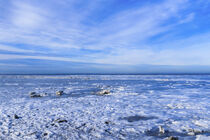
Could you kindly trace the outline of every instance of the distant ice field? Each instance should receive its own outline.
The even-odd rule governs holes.
[[[181,139],[189,139],[206,140],[210,139],[210,75],[56,75],[0,75],[0,139],[12,139],[16,140],[29,139],[70,139],[85,139],[114,140],[123,139],[128,140],[144,139],[148,140],[159,139],[166,139],[171,136]],[[29,97],[29,92],[35,92],[39,94],[46,93],[46,96],[34,98]],[[106,95],[96,95],[97,91],[104,90],[110,90],[110,94]],[[64,91],[63,96],[56,96],[56,91]]]

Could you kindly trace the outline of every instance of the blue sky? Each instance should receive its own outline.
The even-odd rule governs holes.
[[[0,73],[6,73],[10,74],[17,73],[105,73],[141,73],[150,72],[154,73],[159,72],[210,72],[210,0],[111,0],[21,0],[0,0]]]

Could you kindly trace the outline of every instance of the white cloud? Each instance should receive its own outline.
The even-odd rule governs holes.
[[[194,18],[195,17],[195,13],[191,13],[187,15],[185,19],[180,20],[179,23],[180,24],[191,22]]]
[[[24,67],[29,65],[21,64],[16,64],[18,63],[14,64],[2,63],[0,63],[0,66],[5,66],[9,67],[7,66],[11,67],[15,67],[13,66],[18,67]]]
[[[1,45],[0,43],[0,50],[6,51],[15,52],[27,53],[31,53],[40,52],[38,51],[31,50],[21,49],[17,48],[5,45]]]
[[[104,3],[99,1],[95,2],[86,2],[84,6],[83,12],[79,12],[74,6],[78,1],[71,1],[71,6],[62,11],[62,7],[59,7],[60,10],[50,7],[38,7],[30,3],[25,3],[22,1],[14,2],[14,6],[11,13],[12,25],[6,22],[0,23],[0,42],[25,44],[28,46],[28,50],[19,49],[11,46],[0,46],[0,50],[4,50],[16,52],[24,52],[29,54],[25,55],[11,55],[1,54],[0,59],[34,59],[51,60],[75,62],[83,62],[103,64],[124,64],[135,65],[142,64],[173,65],[196,64],[210,64],[210,62],[206,60],[208,55],[205,52],[210,50],[204,46],[209,45],[206,40],[202,45],[199,41],[196,47],[191,47],[193,43],[186,44],[185,46],[179,46],[183,40],[178,40],[179,44],[172,44],[165,39],[165,43],[161,44],[156,44],[156,46],[160,45],[164,49],[155,50],[153,45],[150,46],[145,42],[152,37],[161,33],[168,32],[176,25],[189,22],[193,20],[195,16],[195,13],[180,14],[180,12],[188,6],[188,0],[166,0],[161,3],[157,3],[150,5],[120,11],[98,22],[88,17],[98,11],[96,9],[102,7]],[[30,50],[30,45],[39,46],[49,49],[48,53],[56,52],[59,50],[61,56],[63,52],[71,51],[71,49],[76,49],[80,52],[80,49],[98,50],[102,50],[102,52],[89,54],[85,54],[80,56],[73,57],[69,56],[64,57],[35,56],[29,53],[35,53],[34,51]],[[60,6],[67,6],[67,1],[58,2]],[[199,50],[201,55],[196,54],[196,48],[204,48]],[[167,23],[167,21],[173,18],[173,23]],[[84,24],[84,20],[88,22],[88,24]],[[185,51],[191,48],[190,51]],[[83,2],[79,1],[80,4]]]
[[[108,63],[115,64],[137,65],[143,64],[160,65],[209,65],[210,63],[210,57],[208,53],[210,52],[210,40],[209,42],[210,33],[205,34],[193,36],[185,39],[170,41],[169,39],[167,42],[151,45],[153,46],[145,46],[141,49],[131,49],[127,48],[119,49],[117,48],[110,53],[108,54],[98,54],[89,56],[90,59],[91,57],[95,58],[95,63],[99,63],[110,64]],[[163,49],[156,49],[154,48],[158,46],[162,48]]]
[[[171,28],[168,26],[161,26],[162,23],[169,18],[173,17],[176,15],[186,2],[186,0],[180,0],[174,1],[170,0],[159,4],[142,7],[135,9],[122,11],[107,18],[106,18],[98,24],[94,24],[90,26],[82,23],[83,20],[91,21],[86,16],[93,14],[94,10],[93,9],[103,3],[98,2],[97,4],[90,4],[86,6],[82,13],[71,9],[69,9],[71,15],[65,19],[58,20],[63,16],[55,12],[50,13],[41,8],[37,8],[32,4],[26,4],[20,1],[15,2],[15,7],[12,11],[12,17],[13,23],[17,26],[5,25],[1,25],[0,30],[0,41],[7,42],[22,43],[41,46],[51,48],[74,48],[99,49],[103,50],[104,48],[127,47],[132,43],[146,39],[152,36],[168,30]],[[24,27],[30,28],[26,30],[23,30]],[[34,30],[34,28],[39,28],[40,29]]]
[[[6,54],[0,54],[0,60],[5,60],[20,59],[32,59],[47,60],[52,60],[59,61],[74,62],[82,62],[86,63],[84,62],[88,63],[88,61],[86,60],[82,60],[70,58],[60,57],[43,56],[38,56],[26,55],[22,55]]]
[[[11,8],[13,8],[11,11],[11,18],[10,16],[13,25],[14,24],[17,28],[25,29],[28,28],[32,29],[40,27],[41,25],[45,23],[45,16],[46,12],[43,10],[30,4],[25,3],[23,2],[17,1],[13,1],[13,5],[15,5]]]
[[[29,59],[50,60],[54,61],[75,62],[91,63],[100,64],[106,64],[125,65],[129,66],[134,65],[146,64],[157,65],[210,65],[210,58],[209,54],[210,50],[210,44],[209,40],[210,32],[209,34],[199,35],[188,38],[187,39],[177,40],[168,44],[169,43],[156,44],[166,49],[154,50],[152,46],[146,48],[138,49],[133,49],[125,48],[121,49],[117,48],[106,55],[104,52],[93,54],[86,55],[72,58],[64,57],[39,56],[31,55],[16,55],[0,54],[0,60],[24,59]],[[186,47],[182,47],[182,45],[185,46]]]
[[[108,41],[121,40],[119,41],[126,40],[128,41],[126,42],[131,42],[134,40],[138,40],[146,39],[152,36],[170,29],[168,26],[161,26],[162,22],[163,23],[170,18],[175,17],[178,13],[184,6],[184,4],[188,1],[184,0],[180,0],[174,1],[170,0],[164,2],[160,4],[150,5],[145,7],[141,7],[137,9],[134,9],[120,12],[113,16],[109,18],[103,23],[102,22],[101,28],[104,30],[98,30],[102,32],[101,34],[108,34],[108,36],[103,37],[103,39],[107,39]]]

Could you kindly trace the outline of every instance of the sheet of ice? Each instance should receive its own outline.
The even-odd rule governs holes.
[[[206,75],[113,75],[61,75],[57,76],[47,75],[42,76],[38,75],[9,75],[0,76],[0,139],[12,139],[16,140],[29,139],[114,139],[164,139],[170,136],[180,137],[178,139],[202,139],[209,138],[210,134],[210,76]],[[47,96],[38,98],[30,98],[29,93],[32,91],[39,93],[47,93]],[[99,96],[94,93],[102,89],[106,89],[111,91],[110,95]],[[57,90],[62,90],[65,94],[62,96],[55,96]]]

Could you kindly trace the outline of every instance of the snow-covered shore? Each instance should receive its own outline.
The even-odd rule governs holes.
[[[0,76],[0,139],[12,139],[16,140],[21,139],[108,139],[165,139],[171,136],[177,137],[180,139],[210,139],[210,76],[203,75],[201,76],[182,76],[164,75],[149,76],[143,75],[84,75],[62,76],[54,76]],[[45,97],[31,98],[28,93],[32,91],[39,93],[47,93]],[[111,94],[101,96],[94,93],[101,89],[111,90]],[[64,91],[64,95],[57,97],[55,93],[60,90]]]

